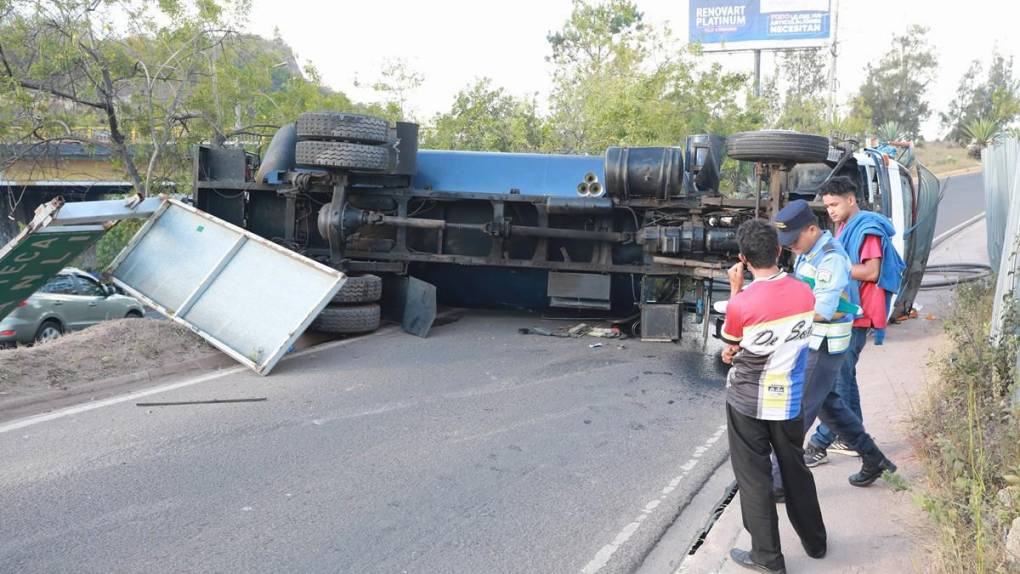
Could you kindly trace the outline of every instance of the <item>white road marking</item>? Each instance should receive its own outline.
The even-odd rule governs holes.
[[[107,399],[71,406],[48,413],[28,417],[0,425],[0,434],[63,418],[161,393],[187,387],[243,372],[249,371],[248,367],[234,367],[228,369],[173,383],[162,385]],[[328,343],[307,348],[295,353],[288,354],[281,362],[342,346],[368,337],[358,337]],[[393,329],[382,329],[368,336],[380,335]]]
[[[585,567],[581,570],[581,574],[594,574],[606,566],[617,550],[631,538],[645,520],[686,477],[692,469],[696,467],[702,455],[708,452],[709,448],[720,439],[727,428],[726,425],[722,425],[700,446],[695,449],[691,458],[680,467],[681,473],[670,481],[669,485],[661,490],[661,497],[646,504],[635,519],[624,527],[616,536],[612,542],[602,547]]]

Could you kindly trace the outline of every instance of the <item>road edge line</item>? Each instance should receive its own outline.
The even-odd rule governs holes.
[[[963,222],[944,232],[933,239],[931,249],[933,250],[940,246],[945,241],[986,217],[986,212],[982,210],[982,212]]]
[[[196,377],[133,392],[97,401],[78,404],[45,413],[17,419],[0,425],[0,434],[29,427],[38,424],[118,404],[161,393],[187,387],[217,379],[230,375],[249,371],[248,367],[242,365],[209,373]],[[398,326],[388,326],[364,336],[354,337],[326,343],[286,355],[279,363],[284,363],[292,358],[301,357],[316,351],[327,350],[354,342],[367,339],[375,335],[392,332]]]

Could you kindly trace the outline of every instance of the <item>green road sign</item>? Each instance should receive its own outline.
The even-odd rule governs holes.
[[[0,320],[10,313],[21,301],[25,300],[79,255],[102,237],[105,232],[104,227],[97,225],[83,226],[55,227],[45,228],[34,233],[24,235],[0,249]]]

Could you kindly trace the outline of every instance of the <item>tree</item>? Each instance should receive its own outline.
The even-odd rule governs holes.
[[[195,143],[208,142],[216,146],[239,140],[259,141],[272,135],[277,127],[309,109],[359,110],[345,95],[323,88],[313,67],[302,72],[289,49],[284,43],[237,33],[250,7],[249,0],[55,0],[43,3],[26,0],[14,0],[0,10],[0,141],[33,145],[70,140],[111,149],[137,193],[145,196],[171,181],[186,186],[189,182],[190,149]]]
[[[405,59],[394,59],[385,61],[377,79],[371,83],[371,89],[382,97],[381,103],[370,106],[367,111],[386,118],[390,121],[410,121],[414,119],[408,106],[408,99],[409,93],[421,86],[424,81],[424,77],[410,66]],[[356,80],[355,85],[359,85]]]
[[[814,133],[825,132],[827,125],[826,116],[826,76],[825,53],[818,49],[786,51],[781,56],[781,77],[786,88],[782,103],[778,111],[778,116],[773,123],[774,127]]]
[[[890,48],[876,65],[868,64],[866,78],[858,93],[861,103],[871,110],[871,127],[876,127],[890,121],[895,122],[902,127],[906,136],[914,138],[919,135],[921,123],[932,114],[927,97],[927,90],[935,76],[938,60],[927,40],[928,28],[914,24],[905,34],[895,36],[890,43]]]
[[[948,110],[940,115],[942,128],[948,130],[946,138],[965,144],[969,139],[967,127],[979,120],[985,119],[996,123],[1001,126],[1007,126],[1020,115],[1020,80],[1013,78],[1013,57],[1006,58],[1002,54],[994,52],[987,76],[985,76],[982,63],[976,59],[961,78],[954,100],[950,104]]]
[[[571,16],[560,31],[548,35],[551,52],[549,60],[556,65],[551,105],[549,150],[571,153],[603,153],[606,147],[618,145],[678,145],[687,134],[710,131],[724,134],[762,124],[762,107],[756,102],[741,102],[741,94],[746,92],[748,77],[744,74],[727,73],[718,65],[705,66],[699,60],[700,53],[677,47],[668,30],[659,30],[645,24],[633,3],[622,0],[611,0],[600,3],[575,2]]]
[[[159,181],[157,173],[169,145],[190,115],[184,105],[203,74],[210,53],[221,43],[233,21],[247,9],[246,3],[230,4],[203,0],[191,5],[167,0],[156,6],[141,0],[56,0],[40,4],[25,0],[8,3],[0,21],[3,32],[0,42],[0,98],[17,112],[6,117],[4,135],[17,134],[23,140],[76,139],[92,145],[110,145],[139,194],[146,195]],[[71,129],[82,121],[100,123],[107,127],[107,142],[84,136]],[[144,146],[130,145],[132,132],[145,142]]]
[[[551,54],[548,59],[565,71],[600,71],[621,55],[640,48],[644,41],[646,28],[643,22],[643,14],[637,10],[636,5],[628,0],[612,0],[596,4],[587,3],[582,0],[573,0],[572,13],[562,30],[548,34],[547,39],[551,48]]]
[[[502,88],[493,87],[490,79],[483,78],[458,93],[450,112],[439,114],[433,119],[431,128],[423,132],[423,147],[458,150],[516,152],[538,152],[544,145],[546,125],[537,112],[534,100],[520,99],[509,94]]]

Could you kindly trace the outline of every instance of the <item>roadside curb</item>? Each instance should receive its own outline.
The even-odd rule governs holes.
[[[975,166],[967,168],[962,168],[940,173],[933,173],[939,179],[961,175],[967,175],[980,172],[983,170],[983,166]]]
[[[236,362],[228,356],[218,351],[201,358],[183,362],[155,369],[151,369],[110,378],[94,381],[109,386],[114,386],[139,382],[161,378],[194,370],[207,370],[232,365]]]
[[[7,418],[17,418],[20,413],[37,405],[49,403],[55,400],[64,401],[78,399],[82,397],[112,393],[125,386],[195,371],[218,370],[234,365],[233,359],[217,351],[199,358],[153,369],[145,370],[110,378],[98,379],[65,391],[44,392],[21,397],[14,397],[0,402],[0,413],[7,416],[0,416],[0,420]]]
[[[979,214],[957,225],[934,238],[931,249],[935,249],[947,240],[961,232],[970,226],[985,218],[987,213],[983,211]]]

